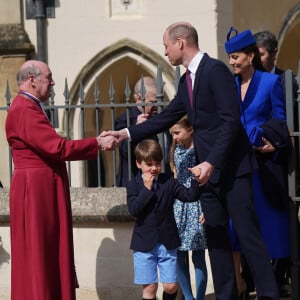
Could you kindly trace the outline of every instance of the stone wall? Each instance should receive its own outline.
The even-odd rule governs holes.
[[[131,233],[134,222],[133,218],[129,216],[126,204],[126,192],[125,188],[71,188],[71,193],[73,216],[73,225],[75,260],[76,269],[80,287],[77,291],[77,300],[106,300],[141,299],[141,287],[133,284],[133,274],[132,253],[129,247],[131,237]],[[0,300],[10,300],[10,245],[9,222],[8,188],[2,188],[0,191]],[[209,271],[209,278],[207,294],[213,293],[210,271]],[[160,285],[158,293],[158,299],[161,299],[162,290]],[[193,282],[195,275],[191,272]]]

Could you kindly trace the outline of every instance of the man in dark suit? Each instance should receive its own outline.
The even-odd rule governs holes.
[[[267,72],[269,72],[275,74],[282,74],[284,71],[278,68],[275,64],[275,62],[278,50],[278,42],[275,35],[269,31],[262,31],[254,34],[254,37],[261,56],[261,60],[263,65]]]
[[[194,129],[194,146],[199,164],[193,168],[193,172],[203,187],[201,202],[205,217],[205,225],[216,299],[225,300],[237,299],[237,295],[232,255],[227,229],[229,214],[232,219],[255,280],[258,299],[279,299],[276,283],[266,248],[260,236],[256,217],[252,203],[252,171],[256,164],[253,152],[246,135],[241,125],[237,91],[232,74],[224,63],[210,57],[199,50],[197,32],[191,24],[184,22],[179,22],[171,25],[164,31],[163,40],[165,48],[165,54],[169,59],[170,63],[175,66],[181,64],[189,70],[180,79],[177,95],[161,113],[141,124],[116,132],[106,132],[105,135],[110,134],[121,140],[130,138],[133,140],[162,131],[176,123],[184,114],[188,114]],[[191,77],[193,86],[192,99],[189,99],[189,95],[187,81],[189,72]]]
[[[153,105],[148,105],[142,106],[142,104],[154,104],[157,102],[156,95],[157,95],[156,82],[153,77],[146,76],[141,78],[136,82],[134,90],[134,99],[137,106],[129,108],[129,125],[135,125],[144,121],[144,114],[148,114],[149,118],[157,114],[157,106]],[[130,156],[131,160],[129,163],[128,154],[128,141],[122,141],[119,147],[119,166],[116,181],[116,185],[120,187],[125,187],[129,179],[129,172],[132,178],[138,173],[138,169],[136,165],[133,150],[139,141],[131,141],[131,151]],[[163,136],[164,143],[164,147],[162,147],[164,154],[164,161],[168,160],[170,146],[172,138],[170,134],[165,132]],[[115,129],[120,130],[127,127],[127,112],[125,111],[115,120]],[[165,165],[165,172],[170,174],[170,167],[167,162]],[[155,134],[149,138],[159,141],[156,134]]]
[[[263,31],[261,31],[254,34],[255,39],[261,56],[261,60],[263,65],[267,72],[269,72],[273,74],[276,74],[281,76],[281,81],[283,86],[285,85],[284,74],[285,71],[277,67],[275,63],[277,57],[278,49],[278,42],[276,36],[271,32],[267,30]],[[295,100],[297,97],[297,93],[298,87],[296,79],[294,77],[293,84],[293,93]]]

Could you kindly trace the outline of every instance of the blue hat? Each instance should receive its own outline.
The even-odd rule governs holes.
[[[233,27],[231,27],[227,35],[227,40],[225,43],[225,48],[227,53],[230,53],[238,51],[248,46],[252,45],[256,43],[256,41],[251,31],[250,30],[246,30],[240,33]],[[232,33],[233,31],[235,34],[234,36],[230,37]]]

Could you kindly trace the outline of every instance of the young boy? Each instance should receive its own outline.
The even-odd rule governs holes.
[[[133,256],[134,260],[134,283],[143,285],[143,300],[155,300],[158,286],[158,268],[160,273],[160,280],[163,284],[163,300],[175,300],[177,291],[176,264],[177,260],[176,251],[180,244],[180,240],[173,212],[173,207],[174,199],[177,198],[183,201],[198,201],[200,194],[199,184],[193,180],[190,188],[188,189],[178,183],[174,178],[161,173],[161,163],[163,156],[161,148],[158,142],[154,140],[144,140],[135,147],[136,166],[142,171],[134,179],[127,184],[127,203],[130,214],[136,218],[136,222],[134,228],[130,247],[134,252]]]

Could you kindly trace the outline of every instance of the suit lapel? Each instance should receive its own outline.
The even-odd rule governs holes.
[[[201,78],[203,71],[205,65],[208,58],[208,56],[205,52],[204,54],[197,69],[195,76],[194,86],[193,91],[193,98],[195,98],[195,96],[197,93],[198,87],[199,89],[199,84],[201,84]],[[195,101],[192,102],[195,103]]]
[[[242,111],[248,108],[251,104],[255,98],[256,93],[262,77],[263,72],[256,71],[255,72],[253,75],[247,91],[243,102],[241,99],[241,84],[240,80],[241,80],[239,76],[236,77],[236,80],[238,84],[238,89],[239,95]]]
[[[193,90],[193,106],[191,116],[192,114],[191,123],[194,124],[195,120],[197,117],[197,102],[202,100],[200,99],[199,98],[199,92],[198,92],[201,87],[201,83],[203,76],[203,71],[205,67],[206,62],[209,57],[205,52],[204,54],[197,69],[195,76],[195,78]]]

